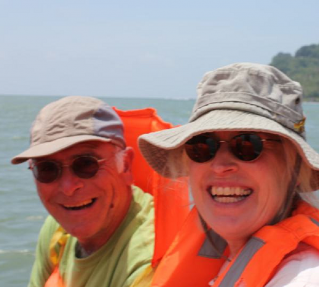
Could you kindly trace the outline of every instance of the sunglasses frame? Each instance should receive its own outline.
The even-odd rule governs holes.
[[[74,158],[70,164],[61,164],[61,162],[53,160],[44,160],[37,162],[32,161],[31,165],[27,168],[31,170],[32,170],[34,178],[39,182],[49,184],[57,180],[61,177],[63,168],[65,167],[69,167],[72,173],[76,176],[82,179],[88,179],[93,177],[96,175],[100,168],[100,163],[101,163],[107,160],[106,158],[101,159],[97,159],[96,157],[88,155],[81,155],[79,156]],[[75,161],[80,159],[83,158],[88,158],[93,159],[97,162],[98,168],[94,174],[88,177],[83,177],[79,176],[73,167]],[[51,181],[41,181],[36,174],[35,167],[43,162],[54,163],[54,164],[57,168],[57,174],[56,178]]]
[[[252,162],[258,159],[262,153],[264,149],[264,142],[281,142],[281,140],[279,139],[268,139],[270,138],[264,139],[259,136],[259,135],[252,133],[247,133],[239,134],[233,137],[229,140],[228,141],[224,140],[219,140],[215,138],[214,139],[213,133],[203,133],[205,134],[200,134],[193,137],[184,144],[184,148],[187,155],[190,159],[191,160],[197,163],[205,163],[211,161],[216,155],[221,145],[221,143],[227,143],[229,144],[228,148],[232,155],[236,157],[238,159],[245,162]],[[261,144],[261,148],[256,157],[252,159],[250,159],[244,160],[246,159],[240,157],[240,153],[233,149],[231,145],[231,142],[237,138],[243,137],[246,136],[253,136],[256,138],[260,141],[258,144]],[[195,140],[198,137],[205,137],[214,141],[214,146],[215,144],[216,148],[213,152],[211,151],[212,147],[207,143],[202,143],[207,145],[209,150],[209,158],[206,160],[195,160],[190,154],[190,153],[186,147],[188,145],[192,146],[196,144],[196,143],[188,143]],[[253,153],[256,153],[255,149]],[[200,140],[198,143],[201,143]]]

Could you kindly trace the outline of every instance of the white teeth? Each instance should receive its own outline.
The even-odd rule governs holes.
[[[224,194],[226,195],[230,195],[231,193],[231,189],[229,187],[225,187],[224,190]]]
[[[91,203],[92,203],[93,199],[89,199],[91,200],[88,200],[76,205],[64,205],[64,207],[69,208],[79,207],[87,205]]]
[[[214,197],[214,200],[221,203],[231,203],[238,202],[246,198],[244,197]]]
[[[210,187],[210,192],[213,197],[214,200],[218,202],[225,203],[232,203],[240,201],[244,199],[252,193],[252,189],[246,189],[239,187],[220,187],[212,186],[214,187]]]

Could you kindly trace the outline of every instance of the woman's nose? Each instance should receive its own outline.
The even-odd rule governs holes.
[[[237,161],[235,157],[231,152],[228,145],[230,145],[226,142],[222,142],[221,141],[220,146],[210,164],[210,167],[215,174],[220,176],[235,172],[238,170],[238,166]]]

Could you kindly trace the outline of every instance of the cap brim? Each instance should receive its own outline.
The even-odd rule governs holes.
[[[12,158],[11,163],[14,164],[18,164],[23,162],[31,158],[37,158],[47,156],[53,154],[69,147],[75,144],[88,141],[95,141],[110,142],[113,140],[106,138],[90,135],[79,135],[77,136],[67,137],[58,139],[54,141],[36,145],[31,147],[25,151],[16,156]]]
[[[297,149],[303,158],[313,170],[319,170],[319,154],[300,136],[295,132],[284,127],[271,119],[254,114],[235,110],[214,110],[202,116],[194,121],[178,127],[153,133],[142,135],[139,139],[139,146],[143,155],[148,162],[157,172],[166,177],[186,176],[185,169],[177,164],[181,164],[182,147],[187,140],[198,134],[217,131],[245,130],[270,133],[279,135],[290,139]],[[167,159],[172,156],[174,157],[176,164],[173,168],[177,174],[172,174],[171,169],[167,167]]]

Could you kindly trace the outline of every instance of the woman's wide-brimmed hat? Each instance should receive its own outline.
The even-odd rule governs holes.
[[[314,172],[315,179],[319,187],[319,154],[305,141],[305,119],[302,108],[302,89],[300,84],[292,80],[279,70],[271,66],[251,63],[235,63],[205,74],[197,89],[198,96],[190,118],[187,124],[170,129],[143,135],[139,139],[139,145],[141,152],[152,168],[165,177],[187,176],[185,169],[182,165],[183,144],[194,136],[206,132],[222,131],[243,130],[272,133],[289,139],[296,147],[305,162],[311,167]],[[175,165],[173,170],[166,165],[169,158],[174,160],[169,163]]]

